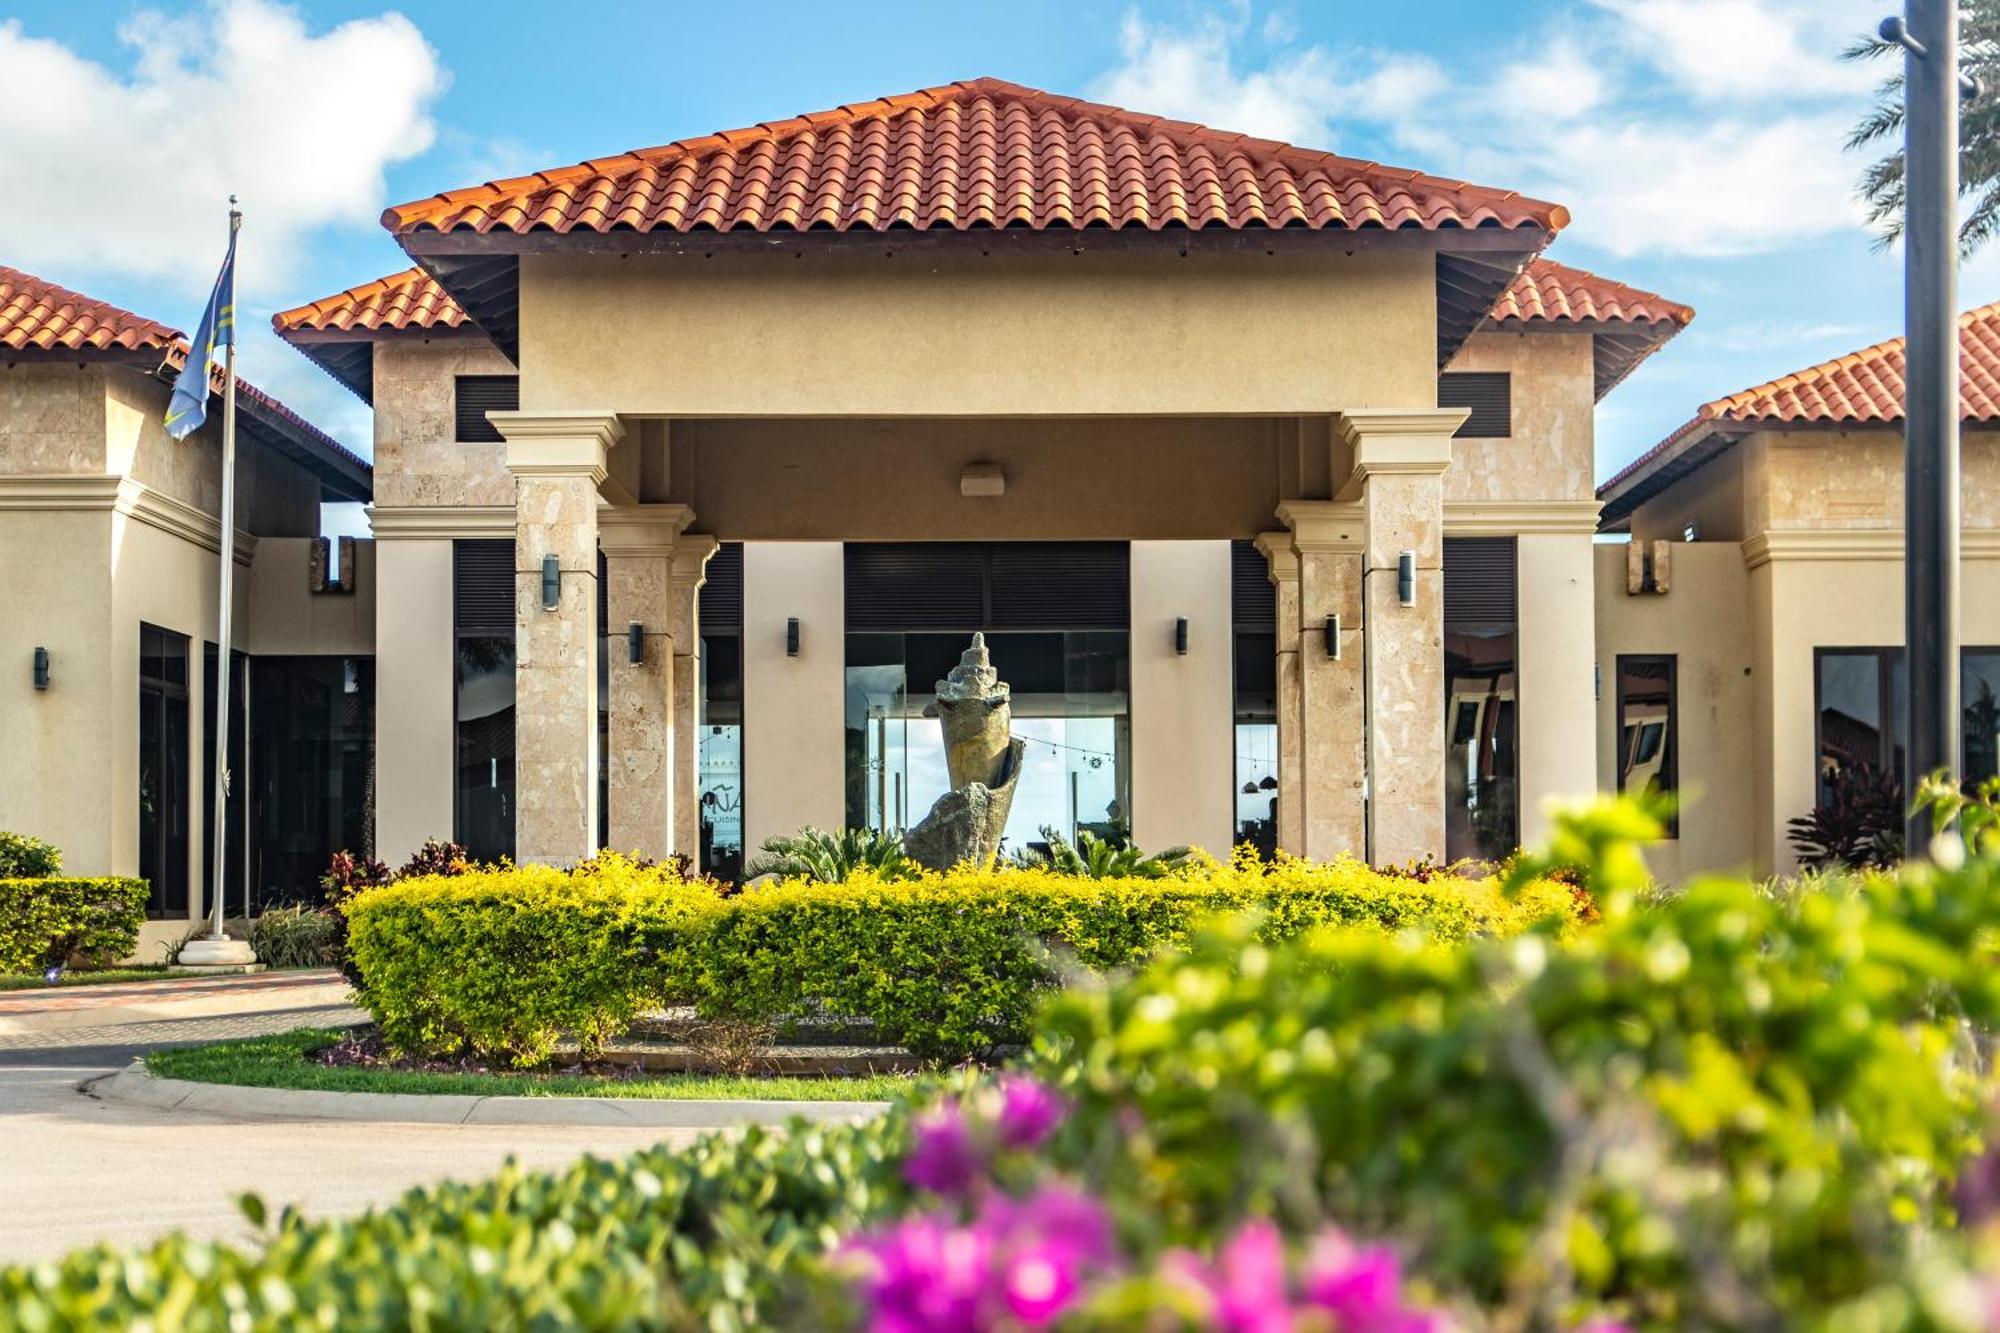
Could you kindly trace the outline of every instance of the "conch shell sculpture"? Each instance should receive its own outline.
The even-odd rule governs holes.
[[[940,797],[924,820],[910,830],[905,841],[909,854],[923,866],[944,871],[965,862],[982,868],[991,864],[998,852],[1023,760],[1025,742],[1011,737],[1010,691],[991,664],[983,634],[975,633],[959,664],[936,687],[936,700],[942,727],[951,790]]]

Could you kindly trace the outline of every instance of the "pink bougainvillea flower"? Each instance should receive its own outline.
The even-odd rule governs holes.
[[[1001,1103],[997,1119],[997,1130],[1000,1141],[1010,1148],[1023,1149],[1035,1147],[1046,1140],[1067,1114],[1067,1104],[1061,1096],[1037,1080],[1019,1074],[1009,1074],[1000,1079]]]
[[[1220,1250],[1212,1263],[1182,1250],[1170,1251],[1161,1259],[1161,1274],[1171,1283],[1199,1293],[1208,1310],[1208,1325],[1224,1333],[1289,1333],[1295,1325],[1288,1290],[1282,1241],[1275,1227],[1265,1220],[1246,1223]]]
[[[1356,1247],[1338,1231],[1328,1231],[1317,1240],[1309,1256],[1302,1280],[1303,1294],[1308,1304],[1333,1312],[1343,1333],[1397,1333],[1413,1327],[1428,1327],[1428,1322],[1411,1325],[1412,1315],[1403,1306],[1399,1263],[1393,1251],[1385,1246]]]
[[[1001,1262],[1000,1282],[1006,1307],[1021,1323],[1031,1328],[1042,1328],[1057,1318],[1075,1301],[1081,1286],[1081,1272],[1060,1247],[1043,1244],[1032,1244],[1012,1251]]]
[[[914,1143],[904,1166],[905,1177],[912,1184],[941,1195],[954,1196],[964,1193],[979,1175],[983,1164],[960,1108],[954,1102],[920,1117],[913,1124]]]
[[[917,1216],[851,1242],[845,1249],[862,1260],[867,1273],[863,1283],[871,1333],[943,1333],[947,1330],[978,1330],[990,1324],[982,1315],[991,1261],[990,1241],[974,1228],[960,1227],[933,1216]]]

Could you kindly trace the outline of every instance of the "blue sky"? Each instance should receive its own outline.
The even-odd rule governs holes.
[[[981,74],[1525,191],[1568,204],[1576,219],[1549,254],[1695,305],[1696,323],[1600,406],[1597,461],[1605,477],[1715,397],[1898,332],[1901,257],[1872,247],[1850,190],[1863,162],[1840,147],[1882,71],[1841,64],[1837,52],[1893,5],[1887,0],[1467,0],[1461,3],[942,3],[918,6],[310,2],[286,7],[262,0],[176,5],[77,2],[0,8],[0,180],[35,183],[0,214],[0,260],[173,324],[191,325],[220,254],[225,193],[241,192],[247,214],[241,304],[253,330],[280,309],[391,271],[407,262],[375,222],[384,205],[481,180]],[[243,371],[366,453],[367,409],[300,357],[263,335],[245,343]],[[1962,307],[2000,297],[2000,252],[1975,257],[1961,278]]]

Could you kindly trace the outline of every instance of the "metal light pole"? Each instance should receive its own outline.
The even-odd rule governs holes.
[[[1920,781],[1941,768],[1955,773],[1959,766],[1959,379],[1956,282],[1959,100],[1976,90],[1957,73],[1958,0],[1906,0],[1906,18],[1884,20],[1880,35],[1905,48],[1905,71],[1906,447],[1905,587],[1908,682],[1905,793],[1913,799]],[[1910,855],[1920,854],[1929,842],[1928,820],[1912,816],[1908,828]]]

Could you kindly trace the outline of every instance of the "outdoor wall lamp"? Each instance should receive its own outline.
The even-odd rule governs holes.
[[[1340,643],[1341,629],[1340,617],[1337,613],[1326,615],[1324,630],[1326,655],[1328,659],[1338,661],[1341,657],[1341,647]]]
[[[542,608],[546,611],[553,611],[558,609],[560,597],[560,564],[558,556],[554,554],[548,554],[543,557],[541,567],[541,582]]]
[[[33,650],[33,685],[36,690],[48,690],[50,682],[50,652],[45,646],[36,646]]]
[[[786,629],[786,652],[788,657],[798,657],[800,653],[801,641],[801,632],[799,619],[795,617],[787,618]]]
[[[628,623],[627,635],[628,661],[632,664],[643,664],[645,659],[644,628],[641,622],[632,621]]]
[[[1189,650],[1189,622],[1187,617],[1178,617],[1175,623],[1174,644],[1177,655],[1186,656]]]
[[[1398,593],[1400,605],[1408,607],[1415,605],[1415,584],[1416,580],[1415,551],[1405,550],[1398,555]]]

